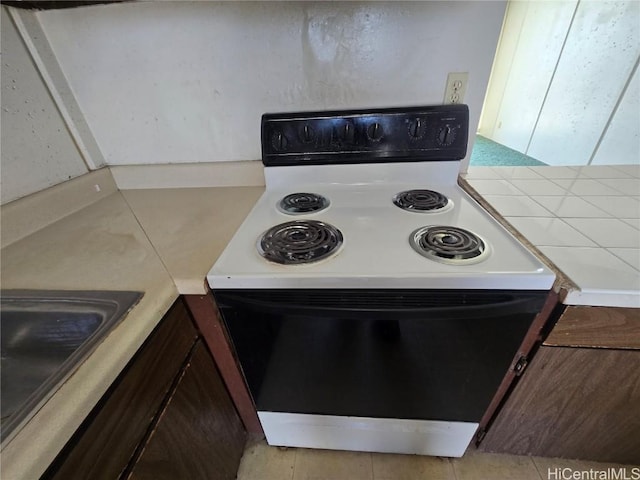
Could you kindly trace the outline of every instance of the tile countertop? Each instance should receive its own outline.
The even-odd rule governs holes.
[[[640,307],[640,164],[623,166],[540,167],[470,167],[461,184],[467,182],[480,197],[480,201],[489,205],[576,285],[568,288],[563,303],[569,305],[581,305],[627,307]]]
[[[206,274],[265,187],[224,187],[117,191],[111,175],[98,171],[42,192],[3,208],[3,233],[8,239],[1,251],[3,289],[19,288],[69,290],[131,290],[144,292],[144,296],[125,318],[101,343],[58,390],[16,434],[2,445],[2,478],[38,478],[48,466],[180,294],[204,294]],[[80,191],[89,187],[100,194],[83,208],[69,208]],[[40,213],[33,222],[41,224],[37,228],[23,217],[48,208],[50,219]]]

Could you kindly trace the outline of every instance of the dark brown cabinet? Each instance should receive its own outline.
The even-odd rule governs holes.
[[[245,434],[228,394],[218,375],[211,375],[210,371],[215,371],[215,366],[205,347],[199,339],[173,394],[169,400],[157,424],[132,471],[130,478],[135,480],[216,479],[235,479],[236,473],[245,442]]]
[[[211,356],[194,326],[181,298],[170,310],[45,473],[42,478],[65,479],[169,478],[208,479],[234,479],[245,444],[245,431]]]
[[[640,315],[637,310],[594,307],[568,307],[560,318],[554,329],[535,356],[518,384],[489,429],[480,447],[484,451],[580,459],[628,464],[640,464],[640,351],[636,349],[640,342]]]

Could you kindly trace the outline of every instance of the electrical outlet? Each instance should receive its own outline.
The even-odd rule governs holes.
[[[443,104],[454,104],[463,103],[468,81],[468,72],[459,72],[457,73],[453,72],[448,74]]]

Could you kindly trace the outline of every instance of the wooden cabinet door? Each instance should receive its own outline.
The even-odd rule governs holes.
[[[579,459],[640,465],[640,351],[582,348],[547,347],[542,346],[536,355],[484,438],[479,448],[484,451]]]
[[[145,436],[175,379],[197,338],[197,332],[192,324],[183,302],[179,299],[165,316],[156,329],[127,366],[42,477],[65,480],[72,479],[117,479],[125,470],[138,446]]]
[[[177,480],[181,479],[198,480],[218,480],[235,479],[245,442],[245,432],[241,421],[212,360],[202,342],[198,341],[184,373],[160,418],[156,427],[133,469],[129,478],[139,480]]]

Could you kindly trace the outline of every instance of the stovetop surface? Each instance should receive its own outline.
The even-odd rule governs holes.
[[[478,205],[458,185],[441,185],[393,183],[389,184],[345,185],[327,185],[301,184],[289,189],[270,189],[265,192],[208,275],[211,288],[472,288],[549,289],[555,276]],[[257,243],[264,232],[275,225],[295,220],[308,219],[329,223],[340,230],[344,238],[342,245],[334,255],[314,263],[299,265],[282,265],[265,260],[258,251]],[[444,225],[460,227],[473,232],[485,241],[490,251],[487,259],[474,264],[448,265],[423,257],[412,248],[409,242],[410,234],[417,229],[429,225]],[[393,204],[394,195],[404,190],[425,188],[441,192],[454,202],[454,208],[442,213],[427,213],[406,211]],[[283,197],[296,191],[321,194],[330,200],[329,207],[319,212],[301,215],[287,215],[276,207]]]

